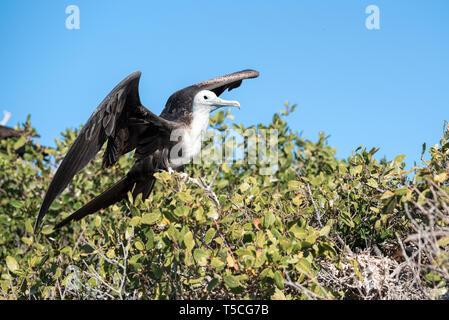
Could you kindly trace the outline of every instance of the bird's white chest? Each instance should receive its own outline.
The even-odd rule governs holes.
[[[193,113],[193,119],[191,124],[183,130],[181,135],[182,139],[178,147],[177,153],[177,157],[171,159],[171,163],[173,167],[177,167],[181,161],[183,165],[184,164],[188,163],[191,159],[201,151],[202,140],[203,134],[206,130],[208,125],[210,112],[198,111]]]

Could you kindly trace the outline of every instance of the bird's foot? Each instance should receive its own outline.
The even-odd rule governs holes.
[[[189,178],[189,175],[186,173],[184,172],[180,174],[180,178],[184,181]]]

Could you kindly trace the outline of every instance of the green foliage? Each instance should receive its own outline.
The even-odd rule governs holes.
[[[435,183],[448,193],[448,130],[440,144],[431,148],[431,159],[421,168],[413,168],[413,174],[404,171],[403,155],[391,161],[373,159],[377,149],[358,148],[346,159],[337,159],[324,134],[320,134],[316,142],[301,138],[289,129],[285,117],[296,108],[287,106],[267,124],[247,128],[233,124],[234,129],[276,129],[279,133],[278,146],[279,163],[272,168],[274,175],[260,175],[263,165],[237,161],[231,164],[188,165],[186,170],[191,178],[205,177],[209,182],[218,173],[212,187],[219,201],[217,206],[203,187],[187,182],[181,175],[162,172],[155,174],[158,182],[149,198],[143,202],[140,196],[114,205],[58,231],[53,231],[52,226],[100,193],[124,175],[133,163],[132,155],[122,157],[116,165],[101,173],[101,154],[75,177],[70,185],[51,206],[40,234],[33,235],[32,225],[57,164],[61,161],[79,131],[67,130],[55,149],[46,149],[53,162],[27,144],[31,139],[16,138],[0,141],[0,296],[4,298],[25,299],[135,298],[142,299],[211,298],[276,299],[339,298],[339,293],[320,284],[317,278],[322,260],[332,261],[337,266],[343,252],[339,244],[344,243],[354,250],[404,237],[410,232],[410,218],[403,206],[413,200],[424,202],[434,197],[428,188]],[[226,119],[232,115],[220,111],[211,118],[210,125],[223,132],[227,127]],[[27,137],[33,137],[35,133],[28,120],[23,126]],[[24,144],[27,150],[23,158],[12,151]],[[448,239],[441,241],[440,246],[447,251]],[[439,280],[429,274],[429,286]],[[447,198],[438,198],[442,205],[447,205]]]

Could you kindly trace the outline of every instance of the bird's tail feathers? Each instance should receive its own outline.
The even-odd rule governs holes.
[[[127,197],[127,193],[133,189],[133,197],[137,196],[137,194],[142,193],[142,199],[146,199],[151,191],[154,184],[154,177],[151,181],[147,181],[139,183],[127,176],[108,189],[75,212],[56,225],[53,229],[58,229],[64,226],[73,220],[79,220],[88,215],[105,208]]]

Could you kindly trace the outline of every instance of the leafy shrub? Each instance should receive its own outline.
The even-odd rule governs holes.
[[[431,298],[445,295],[448,278],[448,192],[449,134],[447,128],[440,144],[430,149],[431,159],[408,172],[404,171],[403,154],[390,161],[373,159],[377,149],[358,148],[346,159],[336,159],[334,149],[328,145],[325,134],[321,133],[316,142],[301,138],[288,128],[286,117],[296,108],[286,105],[286,109],[274,115],[270,124],[248,127],[232,124],[235,130],[258,129],[273,129],[278,131],[278,164],[272,168],[274,175],[260,175],[262,165],[239,161],[230,164],[212,163],[205,165],[189,164],[186,169],[188,176],[177,173],[160,172],[156,174],[157,183],[151,196],[145,202],[139,197],[123,201],[58,231],[51,230],[55,223],[79,208],[123,176],[132,167],[132,156],[123,156],[114,167],[101,171],[101,154],[75,177],[69,186],[52,205],[39,235],[33,234],[33,223],[55,168],[62,159],[79,131],[67,130],[55,149],[45,148],[51,159],[27,144],[37,134],[28,121],[21,126],[28,138],[17,138],[1,141],[0,158],[0,295],[4,298],[25,299],[336,299],[348,297],[347,292],[331,283],[320,280],[323,266],[331,264],[338,269],[348,259],[347,251],[374,250],[379,254],[399,261],[399,267],[413,269],[418,278],[417,287],[433,289]],[[210,125],[223,132],[229,126],[225,122],[230,113],[219,112],[211,118]],[[18,156],[13,150],[26,145],[24,157]],[[243,141],[242,146],[248,154],[250,146]],[[357,263],[352,263],[354,271],[357,275]],[[224,141],[231,141],[232,137],[226,135]]]

